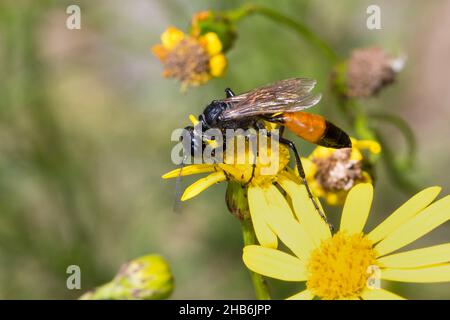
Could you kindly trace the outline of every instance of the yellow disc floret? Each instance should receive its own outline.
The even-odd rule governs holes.
[[[260,186],[269,185],[276,181],[279,173],[284,171],[289,162],[289,151],[286,146],[280,144],[276,154],[273,154],[269,142],[266,147],[259,147],[258,151],[259,155],[255,157],[252,151],[247,148],[242,157],[238,156],[236,151],[234,159],[229,159],[225,158],[224,164],[217,164],[225,173],[229,179],[233,180],[243,185],[247,185]]]
[[[307,283],[307,288],[317,296],[323,299],[345,299],[358,297],[366,286],[367,281],[370,275],[370,266],[376,265],[376,256],[371,241],[367,237],[362,234],[356,234],[350,235],[340,231],[330,238],[322,242],[319,248],[315,249],[312,253],[308,265],[308,269],[309,275]]]

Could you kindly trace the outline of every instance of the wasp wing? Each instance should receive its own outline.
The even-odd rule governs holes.
[[[321,94],[310,94],[316,83],[317,80],[305,78],[293,78],[291,79],[282,80],[266,86],[252,90],[248,92],[222,100],[228,104],[229,108],[222,113],[221,118],[224,121],[248,117],[252,116],[274,114],[280,112],[294,112],[306,109],[313,106],[319,102],[321,98]]]

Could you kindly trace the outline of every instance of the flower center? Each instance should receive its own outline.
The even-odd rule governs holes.
[[[236,149],[234,158],[231,162],[225,157],[224,164],[219,164],[220,168],[226,173],[229,178],[243,185],[249,184],[255,186],[262,186],[272,184],[277,178],[278,173],[284,170],[288,164],[290,156],[287,147],[281,144],[278,144],[278,148],[271,149],[270,140],[269,138],[266,146],[258,146],[257,155],[255,156],[253,151],[246,147],[245,154],[240,154]]]
[[[362,179],[362,170],[361,161],[354,160],[350,159],[351,153],[351,149],[340,149],[333,152],[333,153],[330,157],[313,159],[313,161],[317,166],[317,170],[315,178],[321,186],[323,188],[327,191],[338,191],[343,190],[348,191],[355,183],[355,181]]]
[[[185,83],[192,84],[200,84],[208,80],[210,76],[209,73],[209,56],[207,52],[196,39],[190,37],[182,40],[168,53],[167,59],[165,62],[165,71],[164,69],[165,76],[175,78]]]
[[[308,265],[309,277],[307,283],[307,288],[315,295],[323,299],[333,299],[357,297],[366,286],[367,281],[371,274],[369,266],[376,265],[376,255],[371,242],[362,234],[357,234],[349,235],[340,231],[332,237],[322,242],[321,246],[312,252]]]

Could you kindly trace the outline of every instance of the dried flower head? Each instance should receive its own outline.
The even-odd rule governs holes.
[[[378,47],[370,47],[357,49],[353,51],[349,60],[336,66],[331,76],[331,79],[334,87],[341,95],[352,98],[361,98],[370,97],[376,95],[381,89],[395,81],[396,74],[403,68],[405,61],[404,57],[394,58],[389,55],[382,49]]]
[[[203,84],[212,78],[221,76],[224,72],[227,64],[225,56],[222,53],[222,44],[217,34],[210,32],[198,37],[185,34],[180,30],[170,26],[161,36],[161,43],[152,47],[153,54],[160,59],[164,67],[163,76],[177,79],[181,82],[183,90],[189,86],[195,86]]]
[[[377,154],[381,152],[381,147],[376,141],[364,140],[357,140],[352,138],[352,148],[336,149],[332,149],[319,146],[312,152],[308,158],[302,158],[307,180],[314,194],[325,199],[329,205],[338,205],[343,203],[349,190],[356,184],[364,182],[372,182],[372,177],[363,165],[367,160],[363,153],[363,149],[373,154]]]
[[[344,149],[339,149],[335,151],[328,158],[313,158],[313,162],[317,165],[317,169],[315,177],[321,187],[328,191],[336,191],[343,190],[347,191],[354,185],[357,180],[361,180],[363,178],[362,173],[362,162],[351,158],[351,148],[346,148]]]

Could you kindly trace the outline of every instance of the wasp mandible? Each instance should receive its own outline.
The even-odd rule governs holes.
[[[298,172],[315,207],[323,219],[327,222],[326,216],[322,213],[309,188],[298,151],[294,143],[282,136],[285,128],[308,142],[331,148],[351,148],[351,141],[349,135],[320,115],[308,113],[302,111],[317,104],[321,98],[321,94],[311,93],[316,84],[316,80],[307,78],[293,78],[283,80],[237,95],[229,87],[225,90],[226,98],[212,101],[198,118],[203,130],[212,129],[220,129],[223,133],[227,129],[241,129],[246,130],[251,128],[257,130],[265,128],[264,121],[280,125],[279,142],[290,148],[294,154]],[[202,138],[195,134],[193,127],[187,127],[191,140],[191,150],[204,147],[205,143]]]

